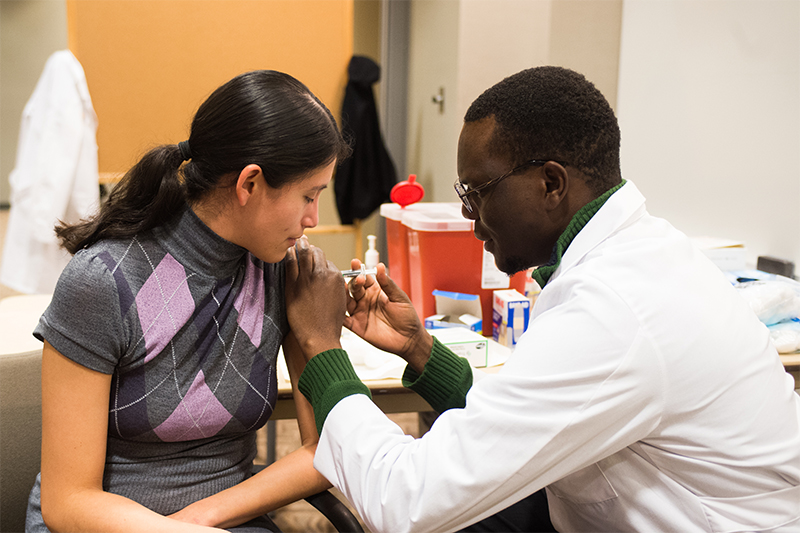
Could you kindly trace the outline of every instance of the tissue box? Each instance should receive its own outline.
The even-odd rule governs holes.
[[[469,329],[473,331],[481,331],[482,327],[481,312],[481,303],[478,295],[444,291],[434,290],[433,294],[435,298],[437,314],[425,318],[425,328],[431,329],[459,327]]]
[[[472,367],[486,367],[488,363],[488,340],[478,333],[465,328],[454,327],[450,328],[436,329],[429,332],[457,355],[466,358]]]
[[[519,338],[527,328],[530,316],[530,300],[514,289],[494,291],[493,302],[493,339],[503,345],[510,347],[515,346]]]

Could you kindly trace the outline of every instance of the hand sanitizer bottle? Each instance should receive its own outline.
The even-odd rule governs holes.
[[[379,253],[376,248],[376,235],[367,235],[368,243],[368,249],[365,254],[365,259],[364,264],[367,269],[374,269],[379,262]]]

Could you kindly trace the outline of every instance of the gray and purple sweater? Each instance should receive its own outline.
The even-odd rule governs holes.
[[[103,489],[134,500],[161,514],[170,514],[195,501],[235,485],[249,476],[256,451],[255,433],[271,415],[277,395],[276,356],[288,328],[284,298],[284,265],[264,263],[242,248],[219,237],[188,208],[168,224],[132,239],[102,241],[76,253],[60,278],[51,304],[33,334],[53,345],[64,356],[92,370],[112,375],[109,403],[108,444]]]

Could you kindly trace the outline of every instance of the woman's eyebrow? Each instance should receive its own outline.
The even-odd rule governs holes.
[[[325,185],[317,186],[309,188],[307,191],[311,191],[318,192],[324,190],[328,188],[328,186],[326,183]]]

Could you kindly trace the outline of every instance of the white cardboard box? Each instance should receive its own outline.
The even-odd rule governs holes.
[[[486,367],[488,363],[488,340],[478,333],[465,328],[445,328],[429,330],[429,333],[434,336],[457,355],[466,358],[473,367]]]

